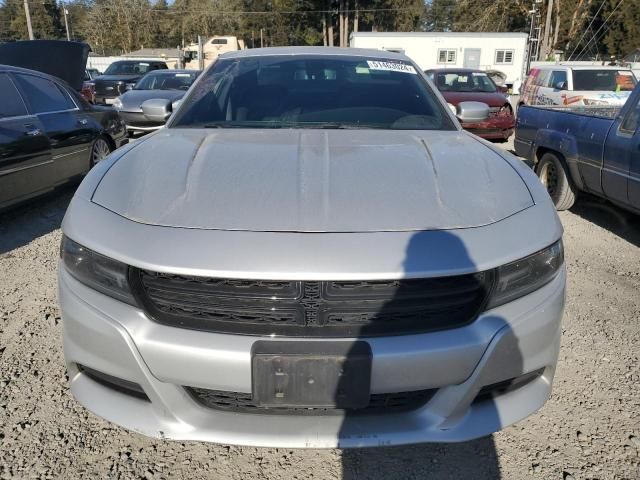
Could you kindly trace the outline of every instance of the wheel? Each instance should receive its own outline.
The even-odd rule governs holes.
[[[539,162],[536,171],[542,183],[546,188],[557,210],[559,211],[568,209],[575,203],[576,193],[574,188],[570,181],[565,167],[561,160],[553,153],[545,153]]]
[[[109,155],[112,150],[110,145],[104,137],[98,137],[95,141],[92,148],[91,152],[90,165],[92,167],[105,158]]]

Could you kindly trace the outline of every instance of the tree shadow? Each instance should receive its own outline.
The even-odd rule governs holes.
[[[28,201],[5,211],[0,211],[0,255],[6,255],[13,250],[25,245],[38,238],[59,228],[65,213],[77,186],[75,184],[62,187],[48,194]]]
[[[509,365],[499,364],[496,355],[467,363],[468,371],[459,366],[466,360],[457,359],[428,367],[416,364],[385,373],[399,376],[408,385],[425,382],[431,396],[423,403],[406,410],[383,410],[380,415],[385,420],[372,425],[377,420],[362,411],[346,409],[339,435],[339,445],[344,448],[342,456],[343,479],[379,479],[500,478],[499,462],[493,438],[484,434],[504,427],[492,394],[481,391],[482,387],[507,380],[523,373],[523,360],[517,339],[504,319],[492,316],[496,330],[505,333],[496,342],[496,348],[503,354],[508,351]],[[360,328],[357,337],[364,341],[379,330],[379,322],[400,322],[393,325],[400,325],[408,319],[421,325],[428,321],[435,330],[450,334],[449,339],[455,346],[457,329],[468,323],[484,306],[484,300],[491,292],[492,274],[468,274],[451,277],[443,284],[440,277],[433,282],[399,281],[392,296],[382,304],[375,318]],[[403,267],[405,277],[418,279],[427,272],[446,271],[454,268],[460,271],[478,271],[461,238],[447,231],[416,232],[407,246]],[[464,443],[414,444],[424,438],[419,431],[429,429],[429,439],[446,438],[450,441],[478,438]],[[347,371],[336,388],[336,405],[340,402],[339,394],[346,392],[353,375]],[[375,436],[383,447],[358,449],[359,439]],[[371,375],[374,392],[382,378],[374,359]],[[445,379],[434,385],[428,385],[438,369],[442,379],[442,369],[446,370]],[[375,359],[380,343],[370,341]],[[424,289],[438,294],[425,297]],[[461,370],[469,376],[460,382]],[[458,379],[448,384],[446,376]]]
[[[640,215],[635,214],[619,207],[604,199],[587,194],[581,194],[577,201],[570,211],[588,221],[602,228],[607,230],[634,245],[640,248]]]

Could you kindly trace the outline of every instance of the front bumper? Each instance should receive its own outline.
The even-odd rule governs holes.
[[[507,139],[514,133],[515,123],[515,116],[511,115],[509,116],[494,116],[482,122],[474,123],[468,123],[462,124],[464,129],[482,138],[489,139]]]
[[[251,348],[254,342],[268,338],[193,331],[160,325],[152,321],[140,310],[94,291],[76,281],[61,266],[59,270],[59,294],[64,326],[64,346],[72,393],[82,404],[100,416],[132,430],[154,437],[273,447],[345,448],[432,442],[465,441],[492,433],[535,412],[549,396],[560,344],[560,323],[564,307],[565,269],[553,281],[532,294],[482,314],[473,324],[458,329],[415,335],[367,338],[373,354],[371,393],[382,393],[437,388],[437,392],[424,407],[409,412],[366,416],[314,416],[245,414],[219,411],[199,405],[188,395],[183,386],[188,386],[235,392],[251,392]],[[104,386],[80,371],[77,364],[141,385],[150,401],[142,400]],[[479,402],[473,402],[482,387],[541,369],[542,375],[516,390]]]
[[[119,110],[119,114],[126,124],[128,131],[141,132],[148,132],[157,130],[163,127],[165,123],[150,122],[142,112],[134,112]]]

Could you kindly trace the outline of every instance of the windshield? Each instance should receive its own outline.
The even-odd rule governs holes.
[[[493,93],[497,91],[495,84],[486,73],[478,72],[436,72],[434,81],[439,90],[445,92],[478,92]]]
[[[179,72],[177,73],[150,73],[144,76],[134,87],[135,90],[188,90],[191,85],[197,77],[197,72]]]
[[[137,75],[144,74],[153,69],[150,64],[146,62],[114,62],[105,70],[105,75]]]
[[[637,82],[633,73],[629,70],[573,70],[573,91],[629,91],[633,90]]]
[[[295,56],[264,56],[218,60],[200,79],[177,113],[170,127],[249,128],[377,128],[443,130],[456,129],[424,79],[410,63],[397,61],[391,62],[352,56],[299,55]]]

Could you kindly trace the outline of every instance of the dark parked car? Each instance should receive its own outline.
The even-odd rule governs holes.
[[[102,74],[100,71],[94,68],[87,68],[85,71],[84,81],[89,81],[93,80]]]
[[[133,88],[137,81],[141,79],[146,73],[156,70],[166,70],[168,68],[165,62],[157,61],[139,61],[125,60],[113,62],[106,70],[103,75],[96,78],[92,81],[95,93],[95,103],[102,104],[113,104],[116,98],[127,90]]]
[[[163,126],[166,119],[156,121],[145,116],[141,105],[146,101],[152,99],[163,99],[172,103],[172,111],[176,108],[178,103],[182,98],[200,73],[200,71],[190,70],[162,70],[148,73],[133,88],[117,98],[113,105],[119,112],[126,124],[129,132],[141,132],[157,130]]]
[[[126,142],[126,131],[124,123],[113,109],[89,105],[80,94],[63,81],[55,77],[35,71],[0,64],[0,209],[50,190],[57,186],[85,173],[96,163],[104,158],[113,150]]]
[[[514,144],[517,154],[534,162],[536,171],[559,211],[570,208],[581,191],[597,195],[640,215],[640,85],[636,85],[635,89],[623,107],[615,106],[586,106],[578,107],[520,106]]]
[[[490,108],[490,117],[483,121],[475,123],[463,123],[463,128],[483,138],[492,139],[506,139],[514,133],[515,117],[509,101],[505,95],[507,87],[498,87],[485,71],[468,69],[433,69],[425,72],[433,81],[455,114],[455,108],[462,101],[475,101],[486,103]]]

